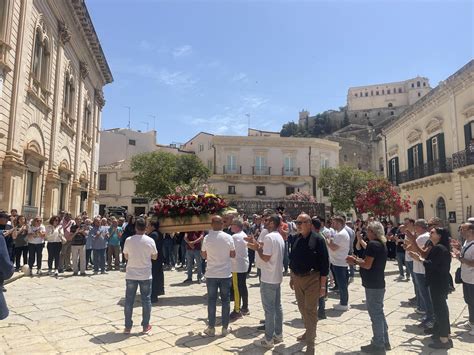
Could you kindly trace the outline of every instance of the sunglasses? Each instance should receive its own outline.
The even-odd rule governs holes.
[[[295,221],[296,226],[297,225],[301,225],[308,222],[309,221]]]

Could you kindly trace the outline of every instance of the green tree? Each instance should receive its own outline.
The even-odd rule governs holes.
[[[298,134],[299,130],[299,126],[295,122],[291,122],[291,121],[285,124],[284,124],[280,132],[280,136],[283,137],[288,137],[295,136]]]
[[[169,194],[174,193],[177,186],[183,184],[189,184],[194,177],[204,181],[211,175],[209,171],[196,156],[190,154],[177,156],[167,152],[150,152],[136,155],[131,159],[131,170],[134,174],[134,180],[136,184],[135,195],[146,197],[151,199]]]
[[[338,212],[348,212],[352,209],[356,210],[355,202],[358,191],[367,185],[368,181],[376,178],[375,173],[358,170],[347,166],[342,166],[337,168],[330,168],[322,169],[318,186],[322,189],[326,189],[329,193],[329,199],[334,209]]]

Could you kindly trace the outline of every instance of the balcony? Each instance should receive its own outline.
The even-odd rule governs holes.
[[[469,147],[464,150],[453,154],[453,169],[457,169],[468,166],[474,164],[474,147]]]
[[[282,170],[282,175],[285,176],[300,176],[300,168],[287,168],[283,167]]]
[[[447,158],[443,160],[435,160],[424,164],[420,166],[409,169],[399,173],[398,176],[392,176],[389,178],[391,182],[396,184],[396,185],[408,182],[427,177],[442,173],[447,173],[452,172],[453,166],[453,159]]]
[[[229,165],[225,165],[224,167],[223,165],[223,174],[230,174],[228,175],[237,174],[242,174],[242,166]]]
[[[271,175],[271,167],[255,166],[253,166],[252,169],[252,175]]]

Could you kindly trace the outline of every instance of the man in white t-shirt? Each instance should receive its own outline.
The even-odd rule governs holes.
[[[125,317],[125,325],[124,334],[130,334],[133,323],[132,319],[134,302],[138,285],[140,288],[141,299],[142,307],[142,324],[144,334],[149,334],[151,330],[150,320],[151,312],[152,267],[152,260],[156,260],[158,256],[155,241],[145,234],[146,226],[146,221],[142,218],[138,218],[135,223],[136,234],[126,239],[123,251],[124,256],[127,261],[126,272],[126,295],[124,311]]]
[[[413,271],[414,281],[416,285],[419,307],[415,311],[420,314],[424,314],[421,324],[422,327],[427,328],[432,328],[434,324],[434,316],[432,303],[428,285],[426,284],[425,273],[425,268],[422,262],[413,259]],[[410,242],[416,242],[417,248],[414,245],[408,249],[411,251],[420,252],[424,258],[426,256],[433,245],[429,242],[430,236],[428,229],[429,227],[425,219],[418,219],[415,223],[415,237],[410,232],[406,231],[406,236]]]
[[[261,275],[260,292],[265,315],[265,336],[261,339],[255,341],[254,344],[268,349],[272,348],[275,343],[279,343],[283,341],[283,315],[281,303],[281,284],[283,277],[283,260],[285,244],[282,236],[277,232],[281,222],[281,218],[278,215],[274,214],[265,218],[265,226],[268,232],[263,238],[257,241],[252,237],[248,238],[248,247],[256,251],[260,259]]]
[[[350,248],[350,237],[348,233],[345,229],[345,218],[341,216],[335,216],[332,221],[332,225],[335,231],[334,236],[326,239],[333,273],[339,291],[340,303],[334,305],[334,309],[341,311],[346,311],[350,309],[348,302],[349,298],[348,289],[348,265],[346,261]]]
[[[246,241],[247,235],[243,230],[243,221],[238,218],[234,218],[230,226],[233,234],[232,237],[234,242],[236,254],[235,258],[232,258],[232,289],[234,296],[234,309],[230,316],[230,320],[231,322],[241,318],[244,315],[249,315],[248,302],[248,292],[246,284],[247,273],[249,265],[249,261],[247,245]],[[242,308],[241,305],[241,300],[242,302]]]
[[[232,330],[229,328],[230,306],[230,293],[232,274],[231,258],[235,258],[236,254],[234,242],[231,236],[223,231],[223,221],[221,216],[213,216],[211,220],[211,230],[204,238],[201,250],[201,256],[207,260],[206,277],[206,281],[208,296],[208,326],[203,333],[204,336],[215,336],[216,309],[218,289],[220,292],[222,307],[222,335],[225,336]]]

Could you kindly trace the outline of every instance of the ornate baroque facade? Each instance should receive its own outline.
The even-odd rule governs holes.
[[[99,135],[102,109],[105,103],[102,90],[103,86],[114,81],[84,1],[78,0],[51,1],[47,0],[1,0],[0,5],[0,204],[1,209],[9,210],[15,207],[21,213],[30,216],[38,214],[47,217],[61,210],[69,210],[75,215],[85,210],[92,214],[96,206]]]
[[[409,216],[416,218],[428,218],[436,216],[442,219],[445,224],[451,227],[451,232],[455,234],[459,223],[474,215],[473,207],[474,203],[474,61],[471,61],[441,83],[424,97],[411,106],[394,122],[382,131],[386,138],[385,150],[380,150],[388,162],[387,176],[394,184],[399,186],[403,194],[409,195],[414,204]]]

